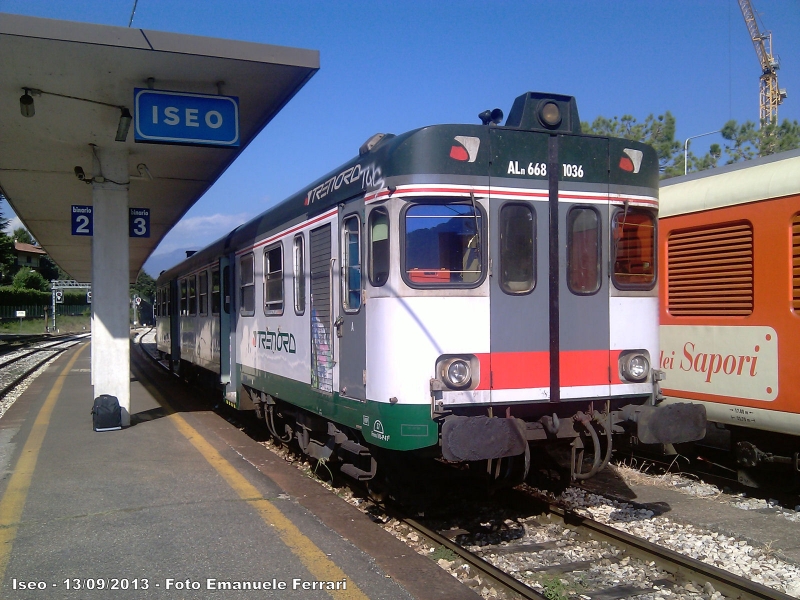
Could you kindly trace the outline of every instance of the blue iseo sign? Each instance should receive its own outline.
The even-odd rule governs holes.
[[[186,93],[136,88],[134,94],[135,142],[194,145],[238,147],[240,143],[239,136],[239,109],[237,97]]]
[[[147,208],[129,208],[129,237],[146,238],[150,238],[150,210]]]
[[[71,235],[93,236],[93,207],[88,205],[71,205]]]

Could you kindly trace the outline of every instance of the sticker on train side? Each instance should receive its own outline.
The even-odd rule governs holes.
[[[660,329],[661,349],[658,368],[666,372],[666,379],[662,386],[665,390],[684,391],[719,396],[766,401],[774,401],[778,394],[778,336],[773,328],[761,326],[684,326],[662,325]]]

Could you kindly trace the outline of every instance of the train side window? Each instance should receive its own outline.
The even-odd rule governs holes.
[[[796,213],[792,218],[792,255],[790,263],[792,266],[792,308],[796,313],[800,312],[800,213]]]
[[[431,202],[411,205],[403,213],[403,276],[407,284],[412,287],[476,287],[482,280],[484,273],[485,236],[482,210],[471,202]]]
[[[293,278],[294,304],[295,312],[298,316],[304,314],[305,308],[305,285],[304,262],[304,238],[302,234],[295,235],[293,243]]]
[[[279,243],[264,250],[264,281],[263,285],[264,293],[264,313],[268,315],[278,315],[283,313],[284,300],[283,289],[283,267],[282,244]]]
[[[186,278],[180,280],[179,284],[180,288],[180,315],[184,316],[188,314],[188,284]]]
[[[197,279],[196,275],[193,275],[188,278],[188,315],[193,316],[197,314]]]
[[[240,257],[240,314],[243,316],[253,316],[255,313],[255,290],[254,267],[254,254],[250,253]]]
[[[593,207],[574,207],[569,210],[567,217],[567,281],[570,291],[578,295],[590,295],[595,293],[600,289],[601,281],[601,253],[600,216]]]
[[[612,225],[612,235],[613,245],[612,249],[613,261],[612,280],[618,289],[653,289],[656,281],[656,267],[655,263],[656,251],[656,219],[652,212],[640,209],[629,208],[625,210],[618,210],[614,215]]]
[[[172,304],[173,300],[172,293],[173,288],[170,282],[164,289],[166,300],[165,307],[166,305],[166,309],[165,316],[172,316]]]
[[[389,215],[385,208],[377,208],[370,213],[369,222],[370,247],[369,262],[369,279],[372,286],[377,287],[383,286],[387,281],[389,276],[390,262]]]
[[[198,287],[199,309],[199,314],[205,317],[208,313],[208,271],[204,270],[198,276]]]
[[[360,239],[360,221],[358,216],[352,215],[344,220],[342,232],[343,292],[342,299],[345,312],[357,312],[361,305],[361,262]]]
[[[499,218],[500,248],[500,285],[503,291],[509,294],[519,295],[531,292],[535,286],[535,240],[536,222],[534,210],[529,205],[512,203],[507,203],[501,207]]]
[[[220,285],[220,273],[219,268],[216,268],[211,271],[211,309],[212,315],[219,315],[220,311],[221,290]]]

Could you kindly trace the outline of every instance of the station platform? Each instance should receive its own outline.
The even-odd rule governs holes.
[[[183,406],[173,400],[187,391],[177,379],[154,368],[138,347],[132,347],[131,426],[122,430],[100,433],[92,431],[89,343],[68,350],[36,379],[0,420],[0,598],[71,598],[202,599],[210,598],[473,599],[480,596],[373,523],[368,517],[291,466],[209,409]]]

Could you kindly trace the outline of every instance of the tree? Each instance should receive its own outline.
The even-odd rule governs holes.
[[[31,235],[25,227],[19,227],[14,230],[12,236],[17,242],[33,245],[37,242],[35,240]]]
[[[132,295],[136,295],[142,298],[152,304],[156,294],[156,281],[142,269],[138,276],[135,284],[131,286],[130,290]]]
[[[655,149],[658,157],[661,173],[665,176],[672,176],[683,173],[683,160],[681,143],[675,139],[676,121],[673,115],[668,111],[656,117],[651,113],[643,123],[638,123],[635,117],[631,115],[625,115],[621,118],[615,117],[608,119],[604,117],[598,117],[590,124],[585,122],[581,124],[582,130],[585,133],[628,139],[647,143]]]
[[[721,129],[721,136],[729,142],[722,147],[718,144],[712,144],[708,152],[700,157],[690,151],[686,152],[686,164],[684,165],[683,145],[675,139],[675,118],[668,111],[657,117],[650,115],[641,124],[631,115],[611,118],[598,117],[590,124],[583,122],[581,126],[584,133],[624,138],[650,144],[657,151],[662,178],[666,178],[717,167],[724,153],[727,157],[726,164],[733,163],[800,148],[800,122],[786,120],[782,124],[770,123],[759,128],[750,120],[739,125],[735,120],[728,121]]]
[[[12,284],[14,288],[21,289],[31,289],[45,292],[49,291],[49,284],[39,272],[33,270],[28,267],[23,267],[14,276]]]
[[[16,256],[14,250],[13,239],[5,231],[10,221],[3,216],[1,203],[7,199],[0,193],[0,283],[5,284],[10,283],[16,270]]]

